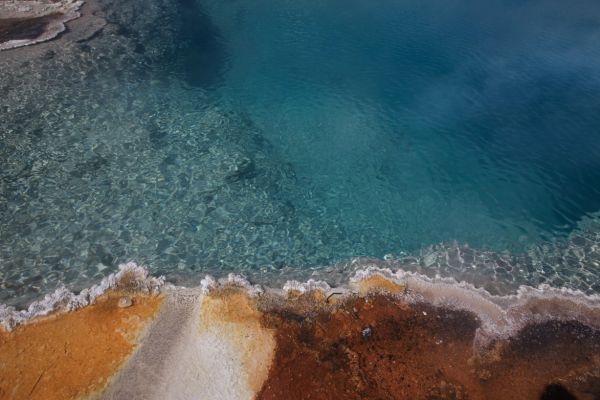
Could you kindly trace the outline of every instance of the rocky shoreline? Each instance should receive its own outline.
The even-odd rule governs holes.
[[[595,400],[600,394],[600,329],[596,326],[599,308],[590,297],[576,304],[573,295],[556,293],[515,301],[497,317],[514,322],[513,330],[485,328],[496,300],[478,310],[470,307],[458,290],[451,294],[440,284],[411,275],[372,269],[357,274],[345,287],[333,288],[322,282],[290,282],[282,289],[262,288],[234,275],[218,281],[207,276],[197,288],[176,287],[141,273],[141,268],[131,264],[86,294],[91,301],[71,311],[75,297],[65,297],[48,306],[50,311],[0,334],[0,394],[8,398],[79,399],[83,398],[138,399],[332,399],[539,399],[570,398]],[[571,302],[572,314],[564,313],[558,304]],[[488,302],[471,291],[471,304]],[[517,325],[513,314],[519,314],[523,321]]]
[[[42,42],[55,38],[66,29],[65,23],[81,16],[79,11],[84,2],[77,0],[61,0],[57,1],[47,0],[40,1],[9,1],[0,3],[0,50],[6,50]]]

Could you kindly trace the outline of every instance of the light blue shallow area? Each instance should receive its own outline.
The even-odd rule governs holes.
[[[0,57],[0,301],[21,305],[63,283],[78,290],[114,270],[117,264],[133,260],[179,284],[197,284],[203,273],[222,274],[233,271],[266,283],[311,276],[339,282],[364,261],[350,262],[357,257],[389,260],[389,265],[468,281],[499,294],[520,286],[544,283],[600,294],[600,5],[597,1],[401,0],[182,0],[176,1],[98,0],[107,27],[89,39],[72,41],[67,33],[63,46],[23,64]]]

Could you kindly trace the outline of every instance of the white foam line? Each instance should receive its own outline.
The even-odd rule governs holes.
[[[288,281],[284,284],[283,289],[284,293],[289,294],[287,293],[294,292],[305,293],[318,290],[325,293],[330,292],[331,288],[326,282],[319,280],[318,281],[310,279],[306,282],[301,282],[294,280]]]
[[[230,272],[226,278],[222,278],[218,280],[208,274],[200,283],[200,287],[203,294],[207,294],[216,289],[226,287],[228,286],[233,287],[243,288],[252,296],[258,295],[264,292],[264,291],[261,285],[253,285],[245,278],[239,275]]]
[[[309,279],[306,283],[292,280],[285,283],[282,290],[269,289],[286,295],[293,291],[303,293],[318,291],[328,294],[332,292],[356,293],[361,282],[376,275],[407,288],[401,296],[408,302],[424,302],[434,306],[467,311],[476,315],[481,322],[475,342],[485,345],[495,338],[505,338],[515,334],[528,324],[556,320],[566,321],[574,320],[596,329],[600,329],[600,295],[587,295],[580,291],[541,285],[536,288],[521,285],[516,294],[502,296],[492,295],[484,289],[450,278],[437,277],[431,278],[421,274],[400,269],[396,271],[379,267],[375,262],[365,264],[350,277],[347,285],[332,289],[326,282]],[[42,300],[33,302],[27,310],[17,310],[13,307],[0,304],[0,324],[8,330],[35,317],[42,316],[57,311],[71,311],[94,303],[97,297],[111,289],[125,288],[144,293],[157,293],[166,285],[164,277],[150,277],[146,269],[131,262],[119,266],[119,271],[103,279],[99,284],[83,290],[77,295],[62,286]],[[231,273],[226,278],[216,279],[207,275],[200,283],[201,293],[207,294],[216,289],[230,287],[242,288],[253,297],[265,292],[260,285],[252,284],[242,276]]]
[[[540,323],[552,320],[567,321],[575,320],[595,329],[600,329],[600,295],[586,295],[582,292],[563,288],[555,288],[548,285],[541,285],[537,288],[521,286],[515,295],[495,296],[482,289],[465,282],[458,282],[451,278],[431,278],[417,273],[400,270],[396,271],[365,265],[365,269],[358,270],[350,280],[351,284],[358,285],[364,280],[376,275],[396,283],[408,287],[404,297],[409,301],[424,302],[436,306],[472,312],[480,319],[481,325],[477,332],[476,345],[487,345],[492,339],[510,337],[531,323]]]
[[[16,310],[13,306],[0,305],[0,324],[8,331],[25,322],[35,317],[44,316],[56,311],[72,311],[94,303],[97,297],[112,289],[117,289],[126,285],[127,289],[142,293],[158,293],[165,284],[165,278],[148,276],[149,271],[133,262],[119,265],[119,271],[106,277],[98,284],[83,290],[78,294],[74,294],[63,285],[50,294],[48,294],[41,300],[33,302],[26,310]]]

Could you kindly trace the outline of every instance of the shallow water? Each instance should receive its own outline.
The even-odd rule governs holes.
[[[78,289],[113,271],[117,264],[133,259],[179,283],[197,282],[202,272],[217,274],[234,271],[265,281],[313,275],[329,280],[354,268],[353,257],[387,258],[390,266],[464,279],[498,294],[514,290],[518,285],[546,283],[600,293],[600,230],[597,216],[600,200],[600,5],[592,1],[473,2],[387,1],[246,1],[183,0],[174,4],[155,0],[143,8],[135,1],[104,1],[96,14],[109,22],[102,32],[86,41],[72,41],[32,61],[21,63],[0,53],[0,278],[2,303],[22,304],[62,283]]]

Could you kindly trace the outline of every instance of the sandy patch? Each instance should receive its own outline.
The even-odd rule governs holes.
[[[274,332],[262,325],[262,313],[258,310],[255,298],[239,287],[214,290],[207,294],[189,289],[165,293],[165,305],[160,312],[139,349],[123,369],[104,395],[104,399],[185,400],[207,399],[214,400],[249,400],[254,398],[267,378],[275,348]]]
[[[238,383],[240,399],[246,398],[251,399],[261,388],[268,375],[275,347],[275,340],[273,331],[262,326],[261,321],[262,313],[257,310],[255,302],[244,292],[236,290],[232,293],[207,297],[203,299],[199,330],[201,340],[211,341],[213,339],[218,338],[230,344],[235,362],[242,379]],[[225,355],[215,354],[216,358],[224,361]]]

